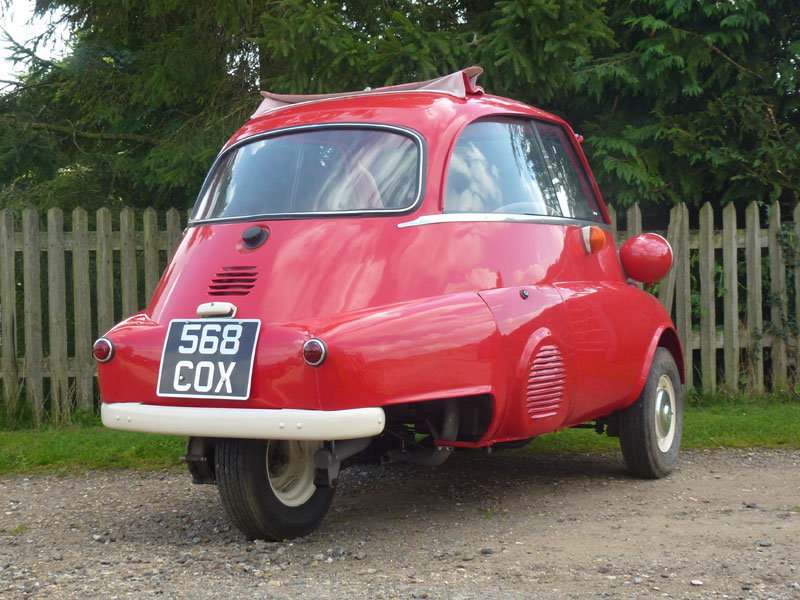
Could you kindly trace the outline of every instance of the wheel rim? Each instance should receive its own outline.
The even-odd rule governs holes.
[[[671,379],[666,375],[662,375],[658,382],[656,393],[655,410],[655,428],[658,447],[661,452],[665,452],[669,451],[674,440],[676,427],[676,400],[674,390]]]
[[[313,459],[313,453],[323,445],[319,442],[314,441],[278,440],[269,440],[266,455],[267,476],[270,486],[277,499],[286,506],[294,507],[299,506],[309,500],[316,490],[314,483],[314,475],[315,467]]]

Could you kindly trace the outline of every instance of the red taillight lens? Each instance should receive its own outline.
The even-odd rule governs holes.
[[[104,363],[110,361],[114,354],[114,347],[112,342],[108,338],[101,337],[96,340],[93,345],[93,355],[98,362]]]
[[[322,340],[315,338],[311,338],[303,344],[303,357],[306,363],[311,366],[319,366],[324,362],[327,356],[327,348],[325,344]]]

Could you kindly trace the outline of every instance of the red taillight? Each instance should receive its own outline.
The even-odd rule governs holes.
[[[316,367],[322,364],[325,360],[327,356],[327,348],[324,342],[317,338],[311,338],[304,343],[302,352],[304,360],[308,365]]]
[[[102,337],[96,340],[93,345],[93,354],[96,360],[101,363],[109,362],[114,354],[114,347],[112,342],[108,338]]]

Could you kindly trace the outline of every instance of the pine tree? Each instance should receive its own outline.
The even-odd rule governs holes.
[[[632,0],[430,0],[338,1],[316,0],[195,1],[39,0],[39,13],[62,11],[72,30],[71,51],[63,61],[40,61],[31,49],[17,48],[28,69],[19,82],[0,93],[0,207],[115,205],[189,208],[212,159],[229,135],[247,119],[259,102],[259,89],[288,93],[311,93],[349,90],[430,78],[477,63],[486,69],[480,83],[490,92],[517,98],[566,117],[586,138],[585,148],[606,197],[620,207],[636,201],[648,206],[686,201],[696,204],[780,200],[790,204],[800,199],[800,39],[800,7],[795,0]]]

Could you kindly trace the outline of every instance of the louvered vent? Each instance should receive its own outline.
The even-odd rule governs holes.
[[[537,419],[550,417],[556,414],[562,403],[565,391],[566,374],[561,353],[556,346],[548,345],[540,348],[534,358],[527,386],[527,410],[531,419]]]
[[[213,296],[243,296],[248,294],[255,285],[258,274],[255,267],[251,266],[226,266],[216,273],[208,287],[208,295]]]

